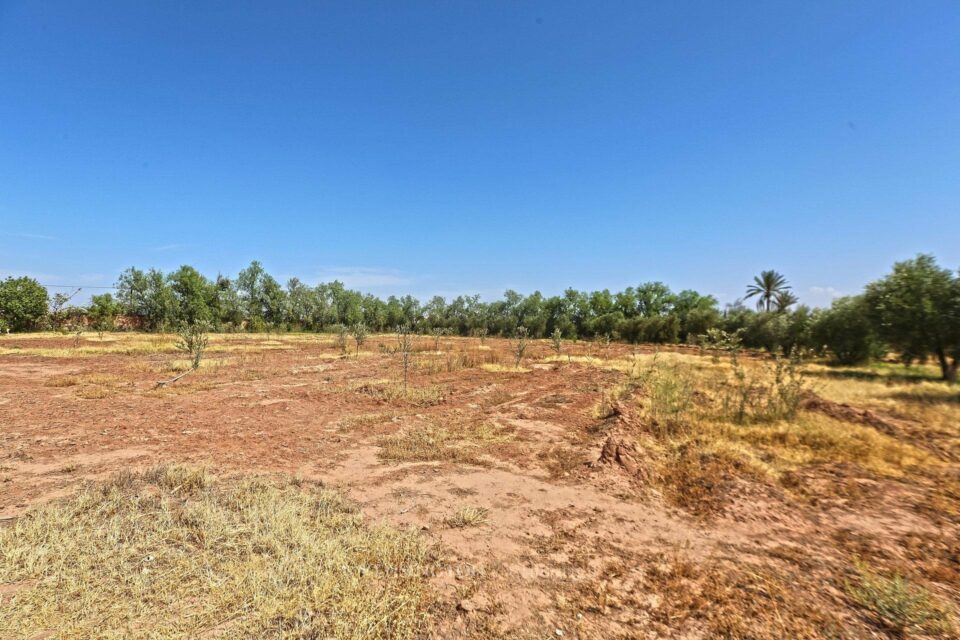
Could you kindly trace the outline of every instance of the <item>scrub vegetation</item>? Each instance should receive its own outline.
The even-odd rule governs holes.
[[[58,305],[55,330],[27,332],[54,316],[3,312],[11,332],[0,341],[0,637],[489,638],[957,638],[960,541],[960,393],[955,378],[957,276],[923,255],[826,311],[798,308],[781,273],[760,273],[744,293],[753,308],[682,307],[689,296],[651,285],[609,298],[635,310],[614,317],[524,297],[418,306],[411,298],[382,303],[398,315],[378,317],[378,303],[337,286],[278,285],[257,265],[213,284],[186,267],[171,275],[126,272],[119,299],[100,298],[83,313]],[[64,329],[79,318],[95,318],[97,333]],[[174,311],[161,321],[147,317],[166,298]],[[181,374],[176,385],[156,385],[158,374]],[[5,293],[34,291],[28,282],[16,282]],[[133,291],[143,292],[143,307],[130,307]]]

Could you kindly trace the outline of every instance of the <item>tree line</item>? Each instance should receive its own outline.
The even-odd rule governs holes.
[[[170,273],[129,268],[118,277],[115,294],[94,295],[86,308],[69,307],[63,293],[50,298],[45,288],[31,278],[8,278],[0,284],[0,331],[23,331],[44,328],[60,329],[72,323],[92,324],[100,330],[112,329],[117,316],[134,317],[145,331],[163,331],[186,325],[203,325],[214,331],[334,331],[337,327],[361,325],[377,333],[403,326],[415,331],[467,335],[513,336],[521,326],[531,339],[559,335],[567,339],[607,339],[638,343],[702,343],[718,339],[731,339],[744,346],[788,355],[802,349],[829,355],[842,364],[861,363],[894,351],[907,363],[934,358],[946,380],[956,381],[960,354],[960,273],[940,267],[931,255],[896,263],[888,276],[867,285],[861,295],[836,299],[828,310],[801,306],[784,276],[774,271],[764,271],[745,289],[745,298],[721,309],[715,297],[690,290],[675,292],[661,282],[649,282],[617,292],[565,290],[562,295],[548,297],[536,292],[525,296],[510,289],[499,300],[483,302],[478,295],[457,297],[449,302],[439,295],[424,303],[411,296],[381,298],[349,289],[337,281],[310,286],[295,278],[282,285],[255,261],[233,278],[208,278],[188,265]],[[745,301],[756,302],[755,308],[746,307]]]

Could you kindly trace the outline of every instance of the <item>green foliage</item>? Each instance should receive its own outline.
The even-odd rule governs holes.
[[[960,277],[949,270],[940,268],[932,256],[920,255],[914,259],[896,263],[892,273],[866,287],[864,298],[871,319],[880,337],[892,347],[909,357],[921,357],[931,353],[936,355],[944,379],[955,383],[960,362]]]
[[[786,312],[789,308],[791,306],[795,304],[799,301],[798,297],[791,291],[785,289],[777,292],[774,297],[774,303],[775,311],[780,313]]]
[[[252,319],[259,318],[268,325],[279,325],[285,320],[286,302],[286,295],[278,282],[268,274],[259,262],[254,261],[237,275],[236,287],[240,301],[244,308],[247,316]]]
[[[687,428],[694,409],[694,397],[695,387],[692,376],[684,365],[659,364],[655,361],[649,370],[641,375],[642,384],[649,398],[649,411],[655,428],[664,434],[680,432]]]
[[[924,588],[912,583],[901,575],[884,576],[875,572],[862,562],[857,562],[858,583],[847,585],[847,592],[855,601],[874,615],[882,625],[895,632],[900,638],[910,633],[941,635],[950,631],[951,625],[946,607]]]
[[[131,267],[120,275],[117,284],[117,297],[127,313],[142,318],[146,329],[153,331],[161,331],[176,321],[177,303],[174,294],[162,272],[154,269],[145,272]]]
[[[440,342],[442,337],[448,334],[448,330],[443,327],[435,327],[431,330],[431,334],[434,338],[434,351],[440,352]]]
[[[382,332],[404,324],[411,332],[432,333],[436,350],[442,335],[476,335],[484,343],[486,336],[513,336],[516,327],[525,327],[528,339],[561,337],[595,339],[599,345],[616,338],[635,343],[693,343],[718,352],[725,349],[709,338],[716,329],[716,336],[738,336],[744,348],[761,349],[784,357],[801,350],[829,351],[836,360],[846,363],[861,362],[880,353],[884,342],[900,352],[906,362],[935,355],[946,379],[955,379],[960,358],[960,277],[937,266],[932,257],[922,256],[895,266],[892,275],[869,286],[865,294],[854,301],[837,301],[829,311],[801,307],[782,274],[764,270],[747,289],[747,298],[757,297],[757,312],[737,302],[720,312],[716,299],[687,289],[676,294],[661,282],[649,282],[617,292],[565,290],[562,295],[547,297],[536,291],[527,297],[509,289],[500,300],[482,302],[478,296],[459,296],[449,302],[438,295],[422,306],[413,296],[381,298],[350,290],[338,281],[309,286],[294,278],[284,288],[257,262],[252,263],[233,280],[219,275],[212,282],[187,265],[166,276],[157,270],[128,269],[118,278],[117,311],[139,317],[146,329],[156,331],[183,323],[208,323],[214,330],[279,330],[337,331],[340,348],[346,353],[345,334],[361,323],[366,331]],[[95,326],[107,327],[109,312],[92,304],[90,313]],[[66,326],[74,311],[63,309],[50,314],[53,326]],[[12,321],[11,312],[0,309],[0,324],[18,330],[28,325]],[[65,306],[69,296],[58,296],[57,309]]]
[[[15,331],[24,331],[35,329],[46,315],[48,310],[48,291],[34,279],[27,277],[12,278],[8,277],[0,283],[0,321],[6,330]]]
[[[515,333],[514,354],[516,358],[515,366],[519,367],[524,356],[527,347],[529,332],[527,328],[523,326],[518,326]]]
[[[680,319],[674,315],[665,315],[667,316],[639,317],[622,320],[617,327],[617,332],[623,340],[633,343],[651,343],[662,344],[678,342],[680,333]]]
[[[97,332],[101,334],[106,331],[110,331],[114,329],[115,317],[122,312],[122,307],[109,292],[101,295],[93,295],[87,313],[90,318],[93,327]]]
[[[356,322],[351,328],[350,332],[353,337],[356,344],[356,351],[358,357],[359,355],[360,349],[367,339],[368,333],[366,325],[361,322]]]
[[[562,332],[560,328],[555,328],[551,336],[551,345],[556,355],[560,355],[562,350]]]
[[[757,297],[757,310],[771,312],[777,305],[777,297],[790,289],[784,276],[773,270],[766,270],[761,272],[759,276],[755,276],[753,284],[749,285],[746,292],[746,298]]]
[[[216,295],[216,287],[191,266],[181,266],[178,270],[168,276],[168,282],[174,299],[175,309],[174,313],[177,319],[188,324],[209,323],[212,318],[210,307]]]
[[[789,358],[776,358],[771,366],[756,367],[749,370],[741,363],[736,350],[730,352],[732,374],[719,385],[718,391],[721,401],[721,410],[724,417],[738,424],[753,422],[771,422],[795,417],[802,399],[809,388],[801,369],[801,352],[797,351]]]
[[[736,360],[736,355],[742,346],[742,328],[732,332],[728,332],[718,328],[710,328],[706,333],[699,336],[699,343],[703,348],[711,351],[714,364],[719,363],[721,352],[726,352],[731,354],[735,362]]]
[[[183,322],[208,322],[215,330],[230,331],[244,327],[253,332],[288,329],[326,332],[337,324],[352,327],[360,321],[372,331],[384,331],[400,325],[435,335],[477,335],[483,343],[488,335],[511,336],[516,326],[527,326],[529,338],[549,338],[557,328],[566,338],[626,335],[629,340],[669,343],[702,333],[720,321],[715,299],[689,290],[675,294],[661,282],[646,283],[614,294],[607,290],[589,293],[567,289],[562,296],[545,297],[537,291],[526,297],[514,291],[506,291],[502,300],[484,303],[478,295],[460,296],[448,302],[438,295],[422,306],[413,296],[379,298],[347,289],[339,281],[310,286],[293,277],[283,289],[257,261],[252,263],[233,280],[222,276],[209,280],[187,265],[166,276],[155,270],[146,272],[131,268],[119,276],[117,297],[123,312],[141,318],[146,329],[157,332]]]
[[[342,324],[336,324],[333,328],[336,337],[335,339],[335,343],[342,355],[346,355],[347,351],[347,339],[349,332],[348,328]]]
[[[179,338],[176,344],[176,348],[188,354],[191,360],[191,369],[195,370],[199,368],[202,359],[209,342],[208,331],[208,326],[202,322],[196,323],[186,323],[181,326],[178,332]]]
[[[743,340],[745,345],[755,348],[761,348],[771,353],[779,353],[783,347],[785,337],[787,333],[789,320],[786,314],[770,312],[762,312],[751,315],[743,331]]]
[[[869,316],[869,308],[862,297],[846,297],[834,300],[830,309],[819,314],[812,326],[812,341],[819,347],[824,347],[830,352],[837,363],[848,365],[861,364],[873,358],[878,358],[884,356],[885,348],[881,343]]]

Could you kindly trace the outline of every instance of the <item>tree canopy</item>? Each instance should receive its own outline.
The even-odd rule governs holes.
[[[47,290],[34,279],[27,277],[12,278],[8,277],[0,283],[0,330],[23,331],[37,328],[48,313],[48,306],[49,300]]]

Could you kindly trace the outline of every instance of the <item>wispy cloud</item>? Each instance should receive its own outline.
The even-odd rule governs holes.
[[[26,239],[32,239],[48,241],[54,241],[59,240],[59,238],[47,235],[27,232],[14,232],[0,231],[0,235],[11,237]]]
[[[154,252],[167,252],[181,250],[187,248],[188,245],[180,243],[173,243],[169,244],[161,245],[150,248],[149,251]]]
[[[829,306],[833,299],[844,295],[840,290],[830,286],[811,286],[808,290],[808,295],[804,301],[815,306]]]
[[[365,267],[332,267],[326,269],[317,276],[319,282],[326,282],[339,279],[347,288],[373,288],[411,285],[415,280],[395,270]]]

